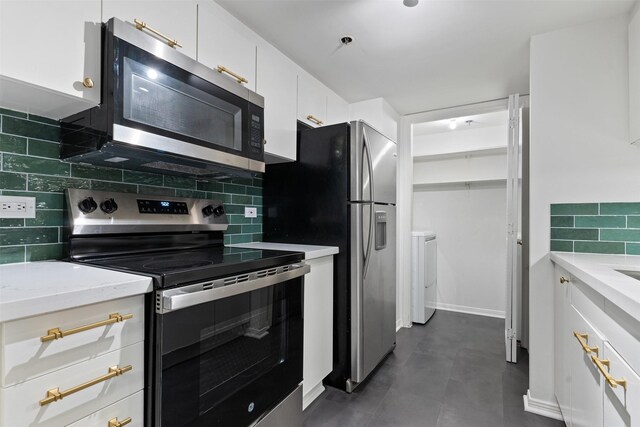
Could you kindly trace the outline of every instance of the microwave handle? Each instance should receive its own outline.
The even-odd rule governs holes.
[[[271,286],[293,279],[297,278],[309,273],[310,269],[309,265],[302,263],[290,265],[288,271],[282,272],[268,276],[256,278],[239,283],[210,289],[202,290],[201,286],[188,286],[163,291],[159,291],[156,295],[156,313],[163,314],[200,304],[225,298]],[[200,290],[190,291],[190,288],[200,288]]]

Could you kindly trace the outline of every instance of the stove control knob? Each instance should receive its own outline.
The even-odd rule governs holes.
[[[109,199],[104,200],[100,205],[101,210],[106,213],[110,214],[114,212],[118,209],[118,206],[113,198],[109,198]]]
[[[203,216],[206,217],[210,216],[214,213],[214,209],[212,205],[206,205],[202,210]]]
[[[225,211],[223,205],[220,205],[214,209],[213,210],[213,214],[217,217],[221,216],[221,215],[225,214]]]
[[[78,206],[81,212],[85,214],[91,213],[97,209],[97,204],[92,197],[88,197],[78,202]]]

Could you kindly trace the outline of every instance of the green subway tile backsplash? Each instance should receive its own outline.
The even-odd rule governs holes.
[[[573,203],[571,204],[551,204],[551,215],[598,215],[598,203]]]
[[[59,149],[60,128],[57,122],[46,118],[0,108],[0,195],[36,197],[36,219],[5,219],[0,221],[0,264],[54,259],[65,257],[66,245],[63,239],[64,206],[65,202],[63,193],[66,188],[81,188],[157,195],[208,198],[222,201],[228,214],[230,226],[224,237],[225,244],[262,241],[262,177],[224,181],[209,181],[192,178],[67,163],[59,160]],[[244,206],[254,206],[258,208],[258,218],[244,218]]]
[[[615,254],[627,254],[640,255],[640,202],[623,202],[615,203],[608,202],[604,203],[589,203],[551,204],[551,214],[550,247],[552,251]]]

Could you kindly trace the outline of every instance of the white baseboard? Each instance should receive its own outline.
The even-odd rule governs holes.
[[[399,318],[396,322],[396,331],[397,333],[399,329],[403,327],[402,320],[400,319]]]
[[[435,309],[440,310],[458,312],[463,313],[505,319],[505,312],[503,311],[471,307],[451,304],[447,304],[438,302]]]
[[[303,396],[303,400],[302,407],[303,410],[307,408],[310,404],[322,394],[325,388],[321,382],[317,383],[311,390]]]
[[[525,411],[557,420],[564,421],[559,407],[555,402],[544,401],[532,398],[530,394],[530,390],[527,390],[527,394],[523,395],[524,407]]]

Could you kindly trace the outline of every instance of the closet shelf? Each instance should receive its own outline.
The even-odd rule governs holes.
[[[467,186],[476,188],[497,187],[506,185],[507,179],[479,179],[473,180],[448,181],[435,182],[415,183],[413,185],[414,191],[425,191],[445,189],[450,189],[463,188]]]
[[[489,147],[475,150],[459,151],[431,154],[416,156],[412,157],[414,162],[421,162],[435,160],[440,160],[471,157],[507,154],[507,146],[496,146],[494,147]]]

